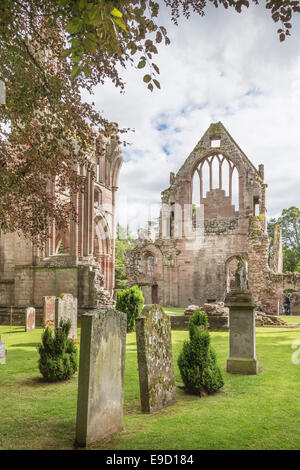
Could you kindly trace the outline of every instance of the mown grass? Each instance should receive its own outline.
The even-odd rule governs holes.
[[[225,385],[222,391],[214,395],[202,398],[184,394],[181,389],[177,387],[177,402],[161,411],[148,415],[141,414],[140,408],[135,333],[128,334],[125,379],[124,430],[99,444],[89,447],[93,449],[265,449],[300,449],[300,365],[294,365],[291,360],[293,340],[300,339],[300,329],[283,329],[257,328],[257,354],[259,358],[260,372],[258,376],[243,376],[226,374],[225,370],[228,353],[228,332],[211,332],[212,344],[217,352],[219,365],[224,371]],[[1,326],[0,333],[8,348],[7,365],[0,365],[0,449],[72,449],[75,434],[77,391],[77,374],[67,383],[46,384],[41,380],[37,365],[38,356],[36,347],[40,340],[42,329],[37,329],[30,333],[25,333],[23,328],[14,327],[11,334],[8,327]],[[177,358],[184,340],[189,336],[187,331],[172,331],[176,384],[182,385],[177,363]]]
[[[176,314],[180,315],[184,313],[185,309],[186,308],[169,307],[163,307],[164,311],[167,313],[172,315]]]
[[[172,315],[181,315],[184,313],[185,309],[186,308],[170,307],[163,307],[165,312]],[[299,323],[300,325],[300,316],[287,316],[281,315],[280,317],[284,319],[286,322],[291,323]]]
[[[283,319],[288,323],[296,323],[294,324],[299,323],[300,325],[300,316],[295,316],[297,315],[293,316],[294,315],[290,316],[286,316],[283,315],[279,317]]]

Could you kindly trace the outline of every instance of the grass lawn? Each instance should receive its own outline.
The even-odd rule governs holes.
[[[211,332],[212,342],[225,377],[225,386],[222,391],[212,396],[201,398],[184,394],[182,390],[177,387],[177,403],[151,415],[143,415],[140,411],[135,333],[128,334],[125,380],[124,430],[101,443],[90,447],[94,449],[247,449],[300,449],[300,365],[292,365],[291,358],[293,341],[300,338],[300,329],[285,329],[257,328],[257,353],[260,365],[260,374],[256,376],[229,375],[224,371],[228,354],[228,332]],[[10,335],[9,327],[1,326],[0,333],[8,348],[7,365],[0,365],[0,449],[72,449],[75,433],[77,390],[77,374],[67,383],[46,384],[42,382],[37,366],[38,355],[36,349],[42,332],[40,328],[27,334],[22,327],[14,327]],[[181,384],[177,363],[177,358],[188,332],[172,331],[177,386]]]
[[[180,315],[184,313],[185,309],[186,308],[169,307],[163,307],[163,310],[167,313],[172,315],[176,314]]]
[[[287,323],[296,323],[294,324],[299,323],[300,325],[300,316],[295,316],[297,315],[293,316],[294,315],[290,316],[282,316],[284,315],[280,316],[280,318],[284,319]]]
[[[169,314],[174,315],[180,315],[184,313],[185,309],[186,308],[168,307],[163,307],[164,311]],[[299,323],[300,325],[300,316],[287,316],[281,315],[280,317],[286,321],[288,323]]]

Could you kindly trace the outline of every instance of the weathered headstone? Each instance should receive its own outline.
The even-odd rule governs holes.
[[[7,355],[6,351],[5,344],[1,339],[1,335],[0,338],[0,364],[6,364],[6,353]]]
[[[78,445],[85,446],[93,442],[98,441],[122,429],[123,413],[124,378],[125,360],[127,319],[125,314],[112,308],[107,307],[88,312],[81,317],[81,325],[80,356],[76,432],[76,441]]]
[[[65,321],[70,320],[71,322],[71,328],[69,333],[68,338],[73,339],[77,339],[77,298],[74,298],[72,294],[62,294],[56,299],[55,314],[55,328],[58,328],[61,320]]]
[[[229,309],[230,341],[230,356],[227,362],[227,372],[241,374],[258,374],[258,361],[256,357],[255,332],[255,311],[254,313],[255,304],[250,292],[233,291],[229,297],[226,305]]]
[[[34,330],[35,328],[35,308],[33,307],[29,307],[25,309],[25,330],[26,332],[30,332]]]
[[[145,306],[140,316],[136,320],[136,333],[139,375],[141,406],[143,412],[152,412],[175,402],[176,398],[176,392],[172,349],[171,330],[170,319],[160,306],[156,305]]]
[[[54,296],[47,296],[43,297],[43,327],[54,328],[55,326],[55,305],[56,297]]]

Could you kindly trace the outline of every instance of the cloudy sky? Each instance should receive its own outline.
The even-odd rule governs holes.
[[[156,62],[160,69],[161,90],[148,91],[142,80],[143,72],[130,67],[123,74],[126,84],[126,91],[123,95],[109,83],[96,89],[94,99],[98,109],[109,119],[119,123],[120,127],[129,127],[136,130],[126,135],[131,145],[123,151],[124,163],[120,173],[118,197],[119,220],[122,225],[129,223],[133,231],[144,225],[150,217],[157,217],[160,200],[160,192],[168,187],[170,171],[177,172],[201,137],[212,122],[221,121],[256,167],[263,162],[265,166],[265,179],[268,184],[267,197],[268,217],[279,216],[283,208],[293,205],[300,206],[300,15],[293,20],[292,35],[285,42],[280,43],[276,32],[279,26],[272,21],[270,11],[254,5],[241,14],[208,5],[205,17],[193,16],[190,20],[182,19],[176,28],[169,20],[168,12],[162,9],[160,24],[166,25],[172,45],[160,47]]]

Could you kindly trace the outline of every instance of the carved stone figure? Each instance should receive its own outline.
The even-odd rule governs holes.
[[[241,291],[247,291],[248,289],[248,274],[247,263],[245,259],[240,256],[237,256],[238,262],[238,266],[236,272],[235,271],[236,290]]]

